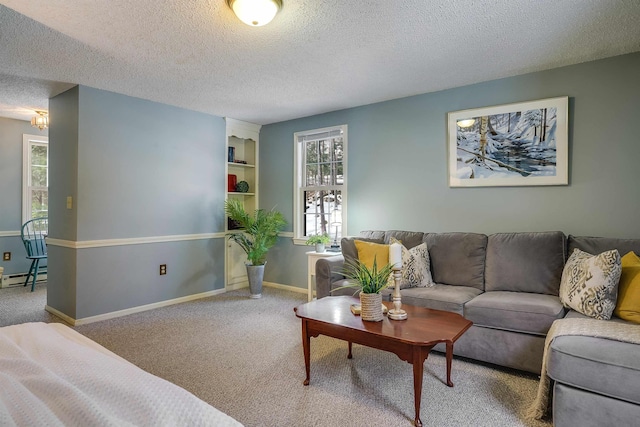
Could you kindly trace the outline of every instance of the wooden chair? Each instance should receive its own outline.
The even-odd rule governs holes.
[[[26,287],[32,274],[33,276],[31,292],[35,290],[35,283],[37,278],[41,260],[47,259],[47,249],[45,239],[48,233],[48,217],[43,217],[28,221],[22,226],[21,233],[21,237],[27,252],[27,258],[32,260],[28,276],[24,285]]]

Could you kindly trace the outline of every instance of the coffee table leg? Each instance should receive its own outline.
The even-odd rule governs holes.
[[[352,357],[352,343],[350,340],[348,343],[348,359],[352,359],[353,355]]]
[[[421,347],[413,347],[413,363],[414,395],[415,417],[414,423],[416,427],[422,427],[422,423],[420,417],[421,396],[423,375],[423,366],[425,358],[422,357]],[[427,354],[428,357],[428,351]]]
[[[446,345],[446,354],[447,376],[447,384],[449,387],[453,387],[454,385],[451,380],[451,371],[453,351],[453,342],[447,342]]]
[[[310,382],[310,338],[307,332],[307,321],[302,319],[302,338],[304,358],[305,362],[306,378],[303,383],[306,387]]]

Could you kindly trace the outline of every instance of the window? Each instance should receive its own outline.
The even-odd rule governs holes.
[[[312,235],[326,233],[339,242],[340,238],[346,234],[347,180],[347,125],[295,133],[294,138],[295,149],[294,218],[294,242],[300,244],[305,242],[307,237]]]
[[[23,202],[22,217],[23,223],[31,219],[46,216],[48,216],[48,169],[49,165],[48,154],[48,137],[23,134]]]

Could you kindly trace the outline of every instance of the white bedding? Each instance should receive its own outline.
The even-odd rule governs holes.
[[[237,421],[174,384],[146,372],[68,327],[61,324],[27,323],[0,328],[0,426],[217,426],[242,426]]]

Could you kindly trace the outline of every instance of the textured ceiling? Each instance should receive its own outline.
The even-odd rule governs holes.
[[[0,116],[29,119],[34,108],[48,108],[48,99],[76,83],[203,112],[264,124],[325,112],[639,51],[640,47],[640,0],[351,0],[284,0],[283,9],[268,26],[253,28],[240,22],[222,0],[28,0],[0,0],[0,65]]]

